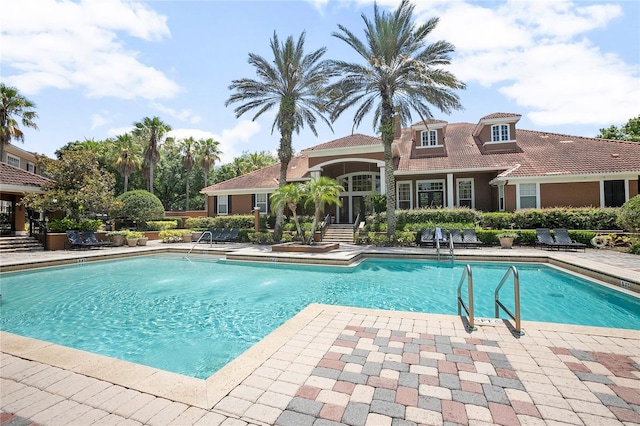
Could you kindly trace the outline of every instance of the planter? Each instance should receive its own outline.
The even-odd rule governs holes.
[[[127,245],[130,247],[135,247],[138,243],[139,238],[128,238],[127,241]]]
[[[321,243],[310,245],[303,245],[299,243],[295,243],[287,243],[275,245],[272,246],[272,252],[286,252],[309,253],[322,253],[337,249],[339,248],[339,243]]]
[[[196,240],[197,242],[202,235],[203,233],[203,231],[193,231],[191,235],[191,241],[195,242]]]
[[[146,246],[148,241],[148,237],[138,238],[138,245],[142,246]]]
[[[187,242],[188,243],[192,242],[192,235],[191,233],[189,234],[183,234],[182,236],[183,242]]]
[[[500,237],[499,239],[501,247],[501,248],[506,249],[511,249],[513,244],[514,238],[512,237]]]
[[[123,246],[124,244],[124,236],[120,235],[115,235],[110,237],[111,241],[112,241],[114,246]]]

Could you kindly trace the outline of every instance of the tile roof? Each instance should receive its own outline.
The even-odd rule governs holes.
[[[395,144],[400,157],[395,159],[395,168],[398,174],[421,173],[442,173],[459,170],[493,170],[497,174],[514,177],[535,177],[613,173],[640,173],[640,143],[581,137],[527,130],[516,130],[517,149],[510,152],[492,153],[484,150],[481,143],[473,135],[475,123],[451,123],[446,126],[446,156],[412,156],[413,145],[411,128],[402,129],[401,137]],[[380,138],[356,134],[305,149],[303,154],[291,160],[288,171],[288,182],[308,178],[308,158],[304,152],[367,145],[380,144]],[[259,189],[276,188],[279,175],[279,164],[205,188],[208,191],[229,191],[254,188]],[[483,118],[512,117],[518,114],[490,114]]]
[[[446,123],[448,122],[444,120],[432,119],[427,119],[429,120],[420,121],[412,124],[411,127],[423,125]]]
[[[27,171],[10,165],[0,161],[0,184],[5,185],[28,187],[40,188],[45,183],[50,181],[50,179],[44,177]]]
[[[346,148],[361,146],[377,145],[381,144],[381,138],[360,134],[354,134],[334,140],[302,150],[304,151],[315,151],[331,149]]]
[[[493,113],[488,115],[481,118],[480,120],[486,120],[500,118],[502,118],[521,117],[521,114],[509,113]]]

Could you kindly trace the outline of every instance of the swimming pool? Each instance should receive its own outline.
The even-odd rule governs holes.
[[[2,305],[0,324],[2,330],[200,378],[206,378],[286,321],[311,302],[373,308],[451,314],[457,314],[456,290],[465,264],[428,261],[368,260],[353,268],[228,262],[207,260],[184,261],[180,255],[160,255],[4,274],[1,281]],[[518,264],[521,284],[522,320],[554,322],[622,328],[640,329],[640,300],[541,264]],[[475,292],[476,317],[493,317],[493,291],[508,268],[506,263],[472,263]],[[506,306],[512,306],[511,289],[504,288],[503,296]]]

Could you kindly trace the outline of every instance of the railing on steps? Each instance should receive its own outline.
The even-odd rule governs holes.
[[[467,264],[459,282],[457,290],[458,310],[458,315],[461,315],[463,307],[467,315],[468,321],[468,330],[473,331],[478,330],[475,326],[474,308],[473,291],[473,283],[471,266]],[[468,296],[468,307],[462,298],[462,286],[465,280],[465,276],[467,278]]]
[[[502,279],[500,283],[497,287],[494,294],[495,300],[495,317],[499,319],[499,313],[500,307],[513,320],[515,321],[515,333],[518,335],[524,335],[521,329],[520,304],[520,295],[519,276],[517,268],[512,265]],[[515,314],[510,311],[499,299],[499,293],[502,287],[511,274],[513,276],[514,294]]]
[[[328,228],[331,222],[331,214],[327,214],[324,219],[321,225],[321,240],[324,238],[326,231]]]
[[[203,238],[204,236],[209,235],[210,241],[210,247],[213,247],[213,235],[211,231],[207,230],[208,231],[204,231],[193,245],[186,255],[182,258],[188,260],[189,260],[189,256],[193,250],[200,242]]]
[[[448,255],[452,262],[455,260],[454,247],[453,241],[452,240],[450,232],[448,238],[449,251],[449,255]],[[440,242],[441,238],[439,238],[437,234],[435,238],[436,244],[436,248],[437,258],[439,262],[441,258],[440,247]]]

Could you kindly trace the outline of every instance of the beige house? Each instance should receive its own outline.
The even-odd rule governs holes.
[[[519,114],[495,113],[483,117],[476,123],[449,123],[439,120],[415,123],[409,128],[397,129],[393,148],[396,201],[398,209],[466,206],[484,211],[513,211],[522,209],[564,206],[579,207],[617,207],[639,193],[640,157],[640,143],[581,137],[518,129]],[[328,206],[325,212],[333,214],[337,223],[351,223],[364,208],[364,197],[370,193],[385,193],[383,148],[380,138],[357,133],[305,149],[289,163],[287,182],[301,182],[321,175],[336,179],[346,189],[341,195],[342,207]],[[207,197],[208,215],[247,214],[256,206],[264,213],[269,209],[269,196],[278,186],[279,164],[201,189]]]
[[[41,186],[49,180],[41,176],[36,168],[36,159],[35,154],[21,149],[14,145],[9,144],[4,147],[4,157],[0,162],[0,236],[15,235],[21,235],[25,234],[26,211],[19,203],[26,193],[41,192]]]

